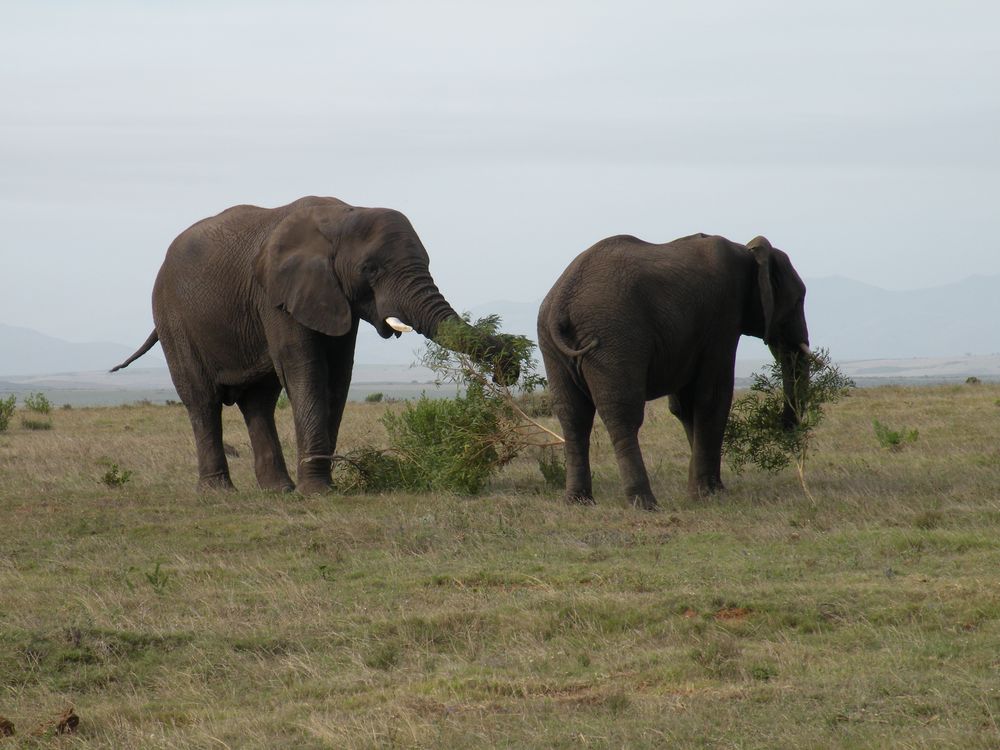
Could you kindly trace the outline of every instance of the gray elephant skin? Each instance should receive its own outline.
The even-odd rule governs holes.
[[[588,504],[594,502],[589,458],[590,438],[596,409],[609,432],[627,497],[639,508],[657,508],[637,439],[647,401],[668,395],[670,411],[682,422],[691,448],[687,489],[692,496],[702,496],[723,488],[720,472],[723,437],[733,397],[735,355],[741,334],[763,338],[781,365],[786,402],[783,419],[786,429],[796,424],[796,408],[809,375],[808,333],[804,310],[805,286],[786,255],[759,236],[744,246],[719,236],[699,234],[656,245],[625,235],[604,239],[575,258],[544,299],[538,315],[538,336],[554,408],[565,436],[566,501]]]
[[[306,197],[278,209],[239,205],[192,225],[172,242],[154,285],[152,303],[155,329],[137,352],[113,371],[126,367],[160,340],[176,390],[187,409],[195,436],[200,488],[233,488],[222,439],[222,405],[237,404],[246,422],[253,452],[256,477],[261,488],[287,491],[295,488],[286,467],[273,418],[281,387],[286,389],[293,413],[298,455],[298,490],[305,493],[326,491],[331,485],[331,466],[352,373],[355,344],[360,319],[372,324],[384,339],[411,328],[432,339],[443,321],[460,318],[439,291],[429,271],[429,256],[406,216],[392,209],[354,207],[334,198]],[[460,337],[474,359],[495,366],[494,377],[506,383],[517,379],[516,365],[504,353],[505,338],[472,334]]]

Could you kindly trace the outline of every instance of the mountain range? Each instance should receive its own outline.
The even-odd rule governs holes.
[[[889,291],[840,276],[807,280],[806,309],[812,347],[828,348],[835,361],[902,359],[920,357],[951,357],[1000,353],[1000,276],[974,276],[955,283],[919,290]],[[0,377],[96,371],[104,371],[128,357],[139,344],[69,342],[28,329],[0,324]],[[412,334],[397,341],[382,341],[370,326],[361,325],[355,362],[373,365],[406,365],[412,363],[424,340]],[[535,319],[540,301],[514,302],[500,300],[477,306],[470,311],[475,319],[487,314],[500,314],[504,330],[535,338]],[[743,338],[738,359],[759,361],[769,358],[766,349],[760,340]],[[165,365],[161,350],[157,346],[132,367],[161,367]]]

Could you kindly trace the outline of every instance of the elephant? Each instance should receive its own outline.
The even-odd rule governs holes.
[[[154,330],[138,350],[112,372],[127,366],[160,341],[174,385],[189,415],[195,438],[200,488],[233,488],[222,439],[222,406],[236,404],[242,412],[250,437],[257,482],[262,489],[284,491],[296,489],[286,467],[275,424],[274,411],[282,388],[287,392],[293,414],[298,457],[297,488],[303,494],[323,492],[331,487],[331,469],[352,372],[359,320],[369,322],[384,339],[413,329],[432,340],[445,320],[459,326],[456,345],[477,362],[492,367],[495,380],[507,384],[517,380],[519,366],[507,347],[511,337],[483,335],[462,321],[437,288],[429,270],[429,256],[406,216],[392,209],[355,207],[331,197],[306,197],[273,209],[241,204],[192,225],[172,242],[157,276],[152,295]]]
[[[594,503],[589,452],[595,411],[599,413],[610,435],[627,498],[637,507],[653,511],[657,506],[637,439],[647,401],[669,395],[669,410],[682,422],[691,451],[688,474],[688,493],[696,499],[724,488],[721,478],[722,443],[733,396],[735,355],[741,334],[762,338],[781,365],[786,404],[782,418],[785,429],[793,429],[808,379],[811,355],[804,306],[806,287],[785,253],[760,236],[743,246],[719,236],[696,234],[662,244],[651,244],[628,234],[606,238],[575,257],[545,297],[538,313],[538,336],[554,409],[565,435],[566,501],[584,504]]]

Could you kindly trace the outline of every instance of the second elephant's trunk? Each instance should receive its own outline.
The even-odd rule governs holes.
[[[785,404],[782,416],[782,425],[788,431],[798,426],[805,413],[810,371],[810,357],[799,350],[782,348],[772,348],[772,352],[780,364],[782,375],[782,385],[785,398]]]

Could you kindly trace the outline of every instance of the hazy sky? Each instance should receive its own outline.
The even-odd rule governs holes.
[[[0,35],[0,320],[76,341],[109,340],[138,345],[152,327],[149,292],[168,243],[190,223],[236,203],[279,205],[306,194],[334,195],[357,205],[387,205],[406,212],[429,250],[438,285],[460,311],[496,299],[540,299],[572,257],[603,236],[628,232],[655,242],[702,230],[743,241],[762,233],[789,253],[804,278],[842,275],[891,289],[932,286],[976,274],[1000,274],[1000,4],[993,2],[801,2],[685,2],[569,1],[114,3],[3,2]]]

